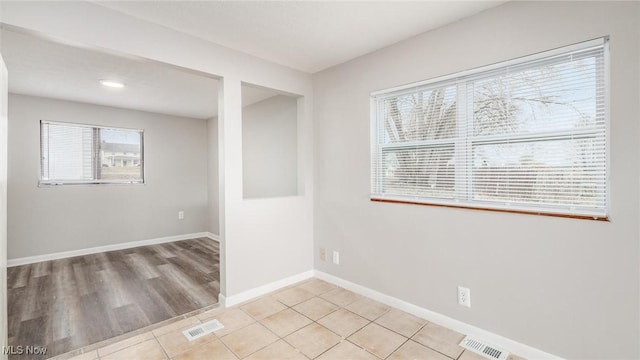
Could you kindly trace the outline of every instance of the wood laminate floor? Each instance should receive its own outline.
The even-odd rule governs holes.
[[[50,261],[8,268],[8,315],[9,346],[47,346],[47,358],[107,339],[180,315],[217,303],[219,288],[219,247],[217,242],[204,238],[193,239]],[[16,359],[26,359],[21,356],[11,356]]]

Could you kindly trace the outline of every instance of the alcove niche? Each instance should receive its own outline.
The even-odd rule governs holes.
[[[300,195],[298,160],[298,114],[299,102],[303,98],[270,89],[242,83],[242,140],[243,170],[243,198],[247,199],[295,196]]]

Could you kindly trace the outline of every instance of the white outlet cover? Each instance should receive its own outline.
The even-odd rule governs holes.
[[[178,219],[180,219],[180,220],[184,219],[184,211],[179,211],[178,214]]]
[[[470,293],[470,289],[465,287],[458,286],[458,304],[469,308],[471,307]]]
[[[333,251],[333,263],[337,265],[339,265],[339,252],[337,251]]]

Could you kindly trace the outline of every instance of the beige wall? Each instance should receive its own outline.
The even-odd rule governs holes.
[[[42,98],[9,94],[9,130],[8,227],[8,254],[11,259],[141,240],[206,231],[207,225],[207,121]],[[40,119],[129,128],[144,129],[145,185],[86,185],[38,187],[39,170],[39,123]],[[178,210],[185,210],[185,220],[177,220]]]
[[[289,196],[298,195],[297,156],[297,100],[290,96],[278,95],[248,106],[242,109],[243,195],[244,199]]]
[[[639,358],[639,348],[639,165],[639,4],[635,2],[512,2],[378,51],[314,75],[315,207],[315,268],[548,352],[570,358]],[[369,202],[370,168],[369,94],[373,91],[453,73],[598,37],[611,35],[611,222],[604,222],[398,204]],[[317,260],[319,247],[340,251],[341,264],[337,266]],[[457,285],[469,287],[472,293],[472,308],[467,309],[456,304]]]

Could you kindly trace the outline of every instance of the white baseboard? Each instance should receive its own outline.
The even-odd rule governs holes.
[[[486,341],[489,343],[502,348],[526,359],[563,359],[557,356],[507,338],[477,327],[457,320],[444,315],[421,307],[357,284],[348,281],[315,269],[314,274],[316,277],[395,308],[425,319],[466,335],[469,335]]]
[[[211,232],[207,232],[206,235],[206,237],[215,241],[220,242],[220,236]]]
[[[210,237],[208,232],[203,232],[199,233],[196,233],[164,237],[152,239],[137,241],[102,246],[76,250],[67,251],[21,258],[9,259],[6,266],[11,267],[29,264],[46,261],[53,260],[98,253],[150,245],[191,239],[203,237]]]
[[[221,293],[219,293],[218,296],[218,304],[222,307],[226,307],[226,296]]]
[[[218,301],[226,307],[230,307],[239,304],[268,293],[290,285],[314,277],[314,270],[310,270],[305,272],[285,278],[280,280],[245,291],[238,294],[227,297],[224,298],[224,302]],[[223,297],[225,295],[219,294]]]

